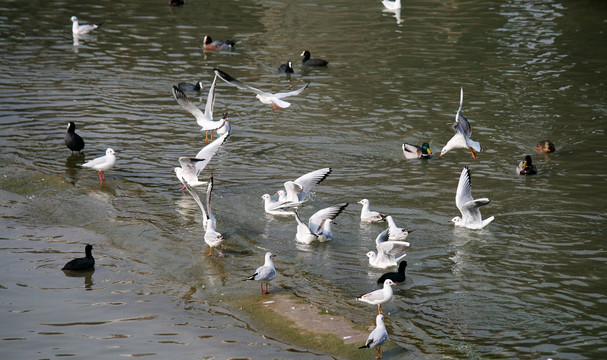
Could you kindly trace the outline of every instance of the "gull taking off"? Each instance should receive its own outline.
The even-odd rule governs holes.
[[[471,134],[471,128],[469,122],[462,114],[463,98],[463,88],[461,88],[460,97],[460,105],[456,115],[453,127],[455,134],[442,149],[439,157],[441,157],[450,150],[457,148],[469,148],[473,157],[475,160],[476,158],[475,150],[477,152],[481,152],[482,148],[479,142],[475,141],[470,138]]]
[[[455,226],[464,227],[471,229],[481,229],[494,220],[493,216],[483,220],[480,211],[480,207],[489,204],[490,200],[488,198],[474,199],[472,196],[471,189],[470,170],[465,166],[460,176],[455,199],[457,208],[461,211],[462,217],[457,216],[450,220]]]
[[[370,251],[364,255],[369,258],[369,263],[372,267],[384,269],[389,267],[396,266],[399,261],[406,256],[403,252],[410,247],[410,243],[403,241],[389,241],[389,229],[386,229],[376,237],[376,243],[377,255],[374,251]]]
[[[330,224],[327,230],[327,223],[331,223],[348,205],[348,203],[341,203],[320,210],[313,214],[309,219],[308,225],[302,221],[297,212],[295,214],[295,218],[298,224],[297,227],[296,240],[301,243],[308,244],[312,243],[315,239],[321,242],[332,240],[333,236],[330,226]]]
[[[305,174],[292,181],[288,181],[284,183],[285,190],[280,190],[276,192],[279,194],[279,201],[291,201],[294,206],[298,205],[305,201],[309,197],[311,189],[328,177],[332,170],[332,168],[323,168]]]
[[[210,248],[208,256],[212,256],[213,248],[216,248],[220,256],[221,254],[221,249],[220,247],[224,239],[223,235],[216,231],[216,219],[212,213],[211,206],[211,196],[213,185],[213,177],[211,176],[207,189],[206,202],[206,212],[205,207],[202,203],[197,193],[187,183],[185,186],[187,190],[191,195],[199,206],[202,212],[203,218],[203,228],[205,232],[204,238],[205,242]]]
[[[224,144],[230,134],[226,133],[201,149],[194,158],[184,157],[180,157],[179,160],[181,167],[177,167],[173,169],[177,177],[184,186],[181,190],[184,190],[186,184],[193,187],[207,184],[203,181],[199,181],[198,177],[203,169],[205,168],[221,146]]]

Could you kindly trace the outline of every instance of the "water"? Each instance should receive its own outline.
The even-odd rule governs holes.
[[[269,288],[276,292],[293,293],[363,325],[372,322],[375,309],[352,299],[373,289],[382,272],[368,267],[364,257],[383,225],[359,225],[360,198],[369,198],[374,209],[391,214],[399,225],[417,229],[410,237],[408,280],[397,287],[395,300],[385,306],[391,342],[399,347],[385,358],[517,358],[594,359],[606,357],[605,236],[607,166],[605,86],[607,5],[602,2],[539,1],[459,2],[406,1],[398,20],[374,1],[289,1],[189,2],[184,8],[168,9],[162,1],[114,2],[103,0],[73,4],[58,1],[4,2],[0,11],[1,183],[2,214],[0,332],[2,358],[47,358],[64,356],[182,358],[326,358],[330,356],[265,336],[229,299],[237,296],[259,296],[257,285],[239,281],[260,265],[266,250],[274,251],[279,275]],[[171,172],[179,156],[194,156],[204,144],[194,119],[177,105],[170,93],[170,85],[183,81],[211,83],[215,66],[254,86],[274,91],[312,84],[285,109],[273,110],[246,92],[218,83],[216,113],[229,112],[234,132],[207,169],[215,176],[214,205],[219,231],[227,235],[223,258],[206,258],[199,210]],[[283,182],[327,165],[334,169],[300,213],[306,218],[319,208],[345,201],[351,203],[334,226],[335,240],[329,244],[295,245],[295,221],[265,216],[259,196],[279,189]],[[451,136],[449,127],[458,106],[460,86],[464,88],[464,111],[484,149],[475,162],[464,149],[425,161],[404,161],[400,147],[403,141],[420,144],[427,140],[436,155]],[[447,221],[458,213],[453,200],[458,176],[464,166],[471,167],[474,196],[492,199],[482,214],[497,219],[481,232],[453,228]],[[67,122],[74,121],[86,142],[85,158],[92,159],[111,147],[118,151],[118,164],[100,185],[94,172],[77,166],[85,159],[71,154],[62,143]],[[81,256],[85,243],[93,243],[97,264],[94,274],[67,278],[59,269],[71,258]],[[106,21],[101,30],[74,43],[68,19],[74,14],[85,23]],[[233,52],[202,53],[202,35],[238,41]],[[299,55],[304,49],[331,62],[327,69],[301,70]],[[540,172],[534,177],[518,177],[513,170],[525,154],[531,154]],[[533,153],[536,141],[549,138],[558,149],[549,155]],[[289,77],[275,73],[278,65],[292,59],[296,73]]]

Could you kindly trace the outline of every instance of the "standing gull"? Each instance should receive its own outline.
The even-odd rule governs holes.
[[[101,181],[105,181],[105,177],[104,172],[110,169],[115,166],[116,160],[116,153],[113,149],[109,148],[106,151],[106,155],[101,157],[96,158],[86,163],[82,164],[83,167],[92,168],[98,171],[98,176]]]
[[[455,134],[442,149],[439,157],[441,157],[450,150],[457,148],[466,148],[470,149],[473,158],[476,159],[475,151],[480,153],[482,150],[480,143],[475,141],[470,138],[471,134],[471,127],[467,119],[462,115],[463,97],[463,88],[461,88],[460,97],[460,105],[455,117],[455,122],[453,127]]]
[[[379,289],[356,298],[356,300],[368,303],[369,304],[378,306],[378,314],[382,314],[383,312],[381,308],[381,305],[390,301],[393,297],[393,291],[392,286],[397,285],[392,280],[388,279],[384,281],[382,289]]]
[[[380,212],[370,210],[370,201],[367,199],[363,199],[357,202],[357,203],[363,206],[361,210],[361,222],[369,223],[376,222],[385,221],[386,215],[379,213]]]
[[[180,157],[179,160],[181,167],[175,167],[173,170],[178,178],[184,186],[187,184],[193,187],[206,184],[207,182],[199,181],[198,177],[203,169],[205,168],[221,146],[225,143],[230,134],[226,133],[201,149],[194,158],[184,157]]]
[[[262,294],[269,294],[268,288],[269,282],[273,280],[276,275],[276,272],[272,258],[277,256],[268,251],[265,255],[265,260],[264,265],[257,268],[254,274],[245,280],[251,280],[260,282],[261,290]],[[264,282],[266,285],[266,289],[264,292],[263,286]]]
[[[304,223],[299,216],[297,212],[295,214],[295,218],[297,222],[297,227],[296,240],[301,243],[308,244],[312,243],[315,239],[321,242],[332,240],[333,236],[329,226],[328,231],[325,231],[326,227],[326,223],[332,222],[348,205],[348,203],[341,203],[320,210],[314,213],[309,219],[308,224]]]
[[[407,255],[402,253],[410,247],[410,243],[403,241],[389,241],[389,229],[386,229],[376,237],[376,243],[377,255],[374,251],[370,251],[364,255],[369,258],[369,263],[372,267],[384,269],[392,266],[396,266],[399,261]]]
[[[65,136],[65,143],[67,147],[71,150],[73,155],[74,151],[80,152],[85,146],[84,140],[77,134],[75,132],[76,127],[74,122],[69,122]]]
[[[483,220],[480,211],[480,207],[489,204],[490,200],[488,198],[474,199],[472,196],[471,189],[470,170],[465,166],[461,173],[459,180],[455,199],[457,208],[461,211],[462,217],[457,216],[450,220],[455,226],[464,227],[471,229],[481,229],[494,220],[493,216]]]
[[[187,190],[198,204],[203,214],[203,228],[205,232],[204,238],[205,242],[210,248],[208,256],[212,256],[213,248],[216,248],[220,256],[221,254],[221,249],[220,247],[224,239],[223,235],[216,231],[216,218],[213,216],[211,208],[211,196],[213,185],[213,177],[211,176],[207,189],[206,204],[206,212],[205,207],[202,203],[197,193],[189,185],[185,185]]]
[[[282,100],[284,98],[297,95],[306,89],[310,83],[308,83],[304,86],[296,90],[288,92],[274,93],[265,92],[256,88],[243,83],[230,75],[218,69],[214,69],[215,73],[223,80],[229,84],[238,88],[256,93],[255,99],[256,97],[262,104],[272,104],[274,109],[287,108],[291,105],[289,102]]]
[[[370,334],[365,344],[358,349],[369,348],[376,348],[377,354],[376,359],[380,359],[382,352],[380,346],[384,344],[388,339],[388,334],[384,322],[384,314],[380,314],[376,316],[376,327]]]

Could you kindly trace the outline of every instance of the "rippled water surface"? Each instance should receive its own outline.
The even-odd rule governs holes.
[[[391,342],[396,345],[383,358],[599,359],[607,357],[606,236],[607,143],[606,138],[607,4],[599,1],[404,1],[400,15],[384,11],[379,1],[193,1],[180,8],[167,8],[165,0],[116,2],[6,1],[0,6],[0,146],[1,150],[0,337],[1,358],[50,358],[67,356],[115,359],[119,356],[162,358],[330,358],[325,354],[265,336],[233,303],[234,297],[261,296],[256,284],[240,282],[262,263],[265,251],[275,252],[278,274],[270,288],[275,293],[292,293],[365,326],[373,322],[375,308],[354,300],[355,296],[373,290],[382,271],[369,267],[363,254],[374,248],[374,239],[385,225],[360,225],[358,199],[369,198],[373,208],[393,216],[398,225],[412,228],[406,282],[397,286],[394,300],[384,306]],[[234,132],[203,173],[214,176],[213,204],[219,231],[225,234],[224,257],[207,258],[199,209],[171,172],[180,156],[194,156],[205,143],[194,118],[180,108],[169,92],[173,83],[202,81],[208,88],[190,97],[202,107],[216,66],[255,87],[276,91],[310,85],[287,109],[276,110],[255,100],[252,94],[218,82],[215,114],[228,111]],[[283,182],[324,166],[334,169],[299,213],[306,218],[318,209],[341,202],[351,203],[332,228],[337,238],[328,244],[296,245],[294,219],[266,216],[259,196],[279,189]],[[462,167],[470,166],[474,196],[492,199],[481,212],[496,219],[483,230],[454,229],[447,221],[459,213],[453,199]],[[475,161],[463,148],[437,157],[452,134],[449,127],[458,108],[460,87],[464,88],[464,111],[483,150]],[[58,270],[70,259],[81,255],[85,243],[93,243],[97,264],[94,273],[70,278]],[[95,172],[78,165],[102,154],[108,146],[119,152],[117,165],[100,184]],[[419,144],[428,141],[435,156],[427,161],[405,161],[400,147],[404,141]],[[69,120],[87,143],[83,156],[71,155],[62,140]],[[233,51],[205,54],[200,46],[204,35],[238,41]],[[69,18],[74,14],[84,23],[105,23],[96,33],[73,40]],[[299,54],[305,49],[331,63],[325,69],[302,69]],[[530,153],[539,172],[530,178],[515,175],[516,164]],[[551,139],[558,151],[548,155],[533,152],[537,140]],[[275,70],[288,59],[294,61],[295,73],[288,78]]]

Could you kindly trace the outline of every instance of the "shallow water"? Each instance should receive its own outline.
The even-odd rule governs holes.
[[[383,358],[518,358],[595,359],[606,356],[605,237],[607,167],[605,70],[607,5],[600,2],[536,1],[464,2],[406,1],[398,20],[374,1],[300,2],[288,1],[190,2],[183,8],[170,9],[161,1],[5,2],[0,10],[0,121],[2,228],[0,232],[0,313],[2,358],[47,358],[63,356],[189,358],[327,358],[323,354],[265,336],[234,304],[234,297],[260,296],[257,284],[240,282],[262,263],[265,251],[274,251],[279,275],[269,289],[294,294],[363,325],[372,323],[375,309],[353,298],[373,289],[382,271],[369,268],[365,256],[384,225],[359,225],[360,198],[369,198],[373,208],[392,215],[398,224],[412,229],[406,282],[397,286],[395,299],[384,307],[391,341],[400,347]],[[194,156],[205,143],[193,118],[176,104],[169,91],[179,81],[211,83],[215,66],[254,86],[274,91],[311,84],[287,109],[276,110],[253,99],[254,95],[218,82],[216,114],[228,111],[234,132],[206,170],[215,177],[213,200],[219,231],[227,236],[223,258],[206,258],[199,209],[171,172],[180,156]],[[259,197],[306,172],[328,166],[334,169],[299,213],[305,218],[322,207],[346,201],[351,204],[337,219],[334,242],[304,246],[295,244],[295,221],[265,215]],[[463,166],[471,167],[474,196],[491,198],[482,215],[497,218],[481,231],[455,229],[447,221],[458,213],[453,200],[458,177]],[[437,157],[452,133],[449,128],[458,107],[460,86],[464,88],[464,112],[483,148],[476,161],[462,148]],[[67,277],[59,270],[70,258],[82,256],[85,242],[93,244],[97,265],[91,276]],[[108,146],[118,151],[118,162],[101,185],[94,171],[78,167],[84,161],[102,155]],[[77,131],[86,141],[85,156],[71,155],[62,142],[68,121],[76,121]],[[428,141],[435,156],[427,161],[404,161],[400,145],[405,141],[418,144]],[[234,51],[204,54],[200,45],[204,34],[238,41]],[[73,40],[68,19],[74,14],[84,23],[106,21],[96,34]],[[326,69],[301,69],[298,55],[305,49],[331,62]],[[516,176],[514,168],[529,153],[540,171],[533,177]],[[551,155],[535,154],[534,145],[540,139],[550,139],[558,150]],[[292,59],[296,73],[289,77],[275,73],[277,66]],[[206,100],[206,88],[195,100]]]

